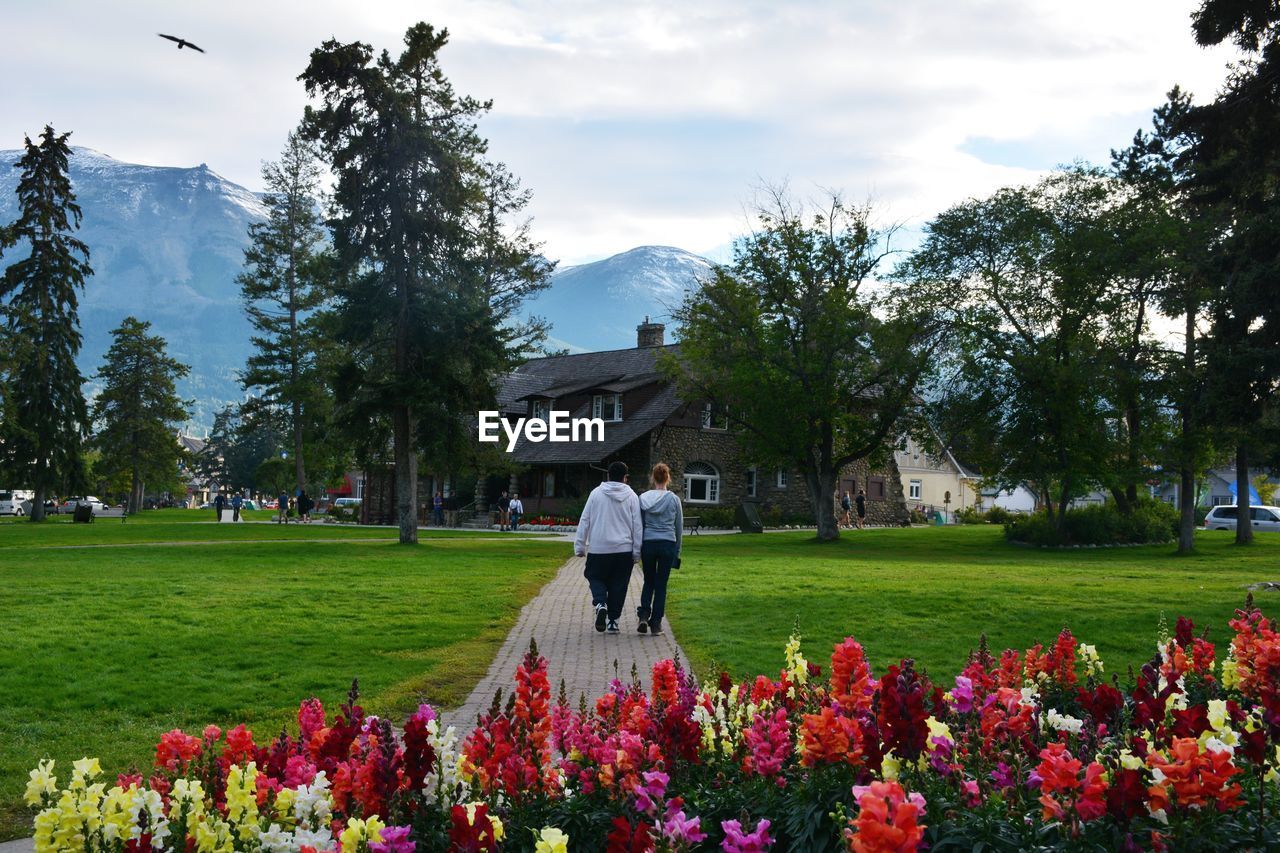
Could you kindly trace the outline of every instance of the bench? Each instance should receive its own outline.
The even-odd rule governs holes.
[[[685,516],[684,519],[683,529],[685,533],[697,534],[700,526],[700,517],[696,516]]]

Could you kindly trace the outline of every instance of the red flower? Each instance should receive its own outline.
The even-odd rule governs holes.
[[[156,749],[155,766],[175,773],[183,773],[187,764],[201,753],[203,744],[202,739],[186,734],[177,728],[162,735]]]
[[[878,727],[886,750],[891,749],[901,760],[914,761],[925,749],[928,729],[926,723],[927,715],[924,706],[924,698],[928,690],[928,684],[915,673],[912,659],[904,659],[901,664],[891,666],[880,682],[880,697],[877,715]]]
[[[871,671],[862,646],[853,637],[846,637],[844,641],[835,647],[831,656],[831,667],[830,690],[832,696],[846,712],[865,711],[870,709],[874,687]]]
[[[653,833],[653,826],[641,819],[634,827],[626,817],[618,816],[612,822],[613,829],[606,838],[607,844],[606,853],[652,853],[655,848]]]
[[[860,727],[854,719],[837,715],[832,708],[826,707],[818,714],[805,714],[800,727],[800,741],[799,748],[802,763],[806,766],[828,763],[845,763],[856,766],[860,761],[862,755]]]
[[[492,822],[488,817],[488,804],[478,804],[471,807],[474,811],[469,815],[468,807],[463,805],[453,805],[450,815],[451,824],[449,836],[452,845],[451,850],[460,853],[482,853],[493,850],[496,844]],[[473,814],[474,820],[470,819]]]

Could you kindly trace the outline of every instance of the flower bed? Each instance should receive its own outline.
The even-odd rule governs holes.
[[[797,637],[788,644],[781,672],[738,683],[723,675],[700,688],[671,660],[656,664],[647,687],[617,682],[592,704],[553,700],[544,660],[531,648],[504,703],[499,696],[470,733],[443,730],[435,712],[424,704],[395,733],[389,722],[363,713],[355,692],[333,717],[313,698],[299,708],[297,733],[260,742],[243,726],[191,735],[175,729],[159,738],[153,770],[103,781],[96,759],[77,760],[65,789],[58,785],[52,760],[32,771],[26,799],[35,809],[36,850],[145,850],[382,853],[425,851],[745,851],[1032,849],[1275,849],[1280,842],[1280,633],[1249,603],[1232,619],[1228,653],[1218,663],[1214,645],[1181,618],[1172,636],[1160,636],[1154,657],[1124,685],[1105,672],[1096,652],[1064,629],[1051,645],[992,655],[982,645],[959,676],[935,684],[908,659],[875,676],[858,641],[849,637],[832,650],[826,673],[803,657]]]

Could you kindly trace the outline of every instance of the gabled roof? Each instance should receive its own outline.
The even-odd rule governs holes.
[[[630,410],[624,400],[622,421],[605,423],[604,441],[555,443],[547,442],[531,443],[520,437],[512,453],[513,460],[523,463],[598,463],[661,425],[681,407],[674,388],[656,369],[659,354],[678,352],[676,345],[590,353],[553,356],[531,360],[503,379],[499,387],[498,398],[501,411],[524,414],[526,399],[543,397],[562,397],[589,390],[621,393],[658,382],[666,385],[637,410]],[[570,413],[571,418],[591,417],[589,400]]]

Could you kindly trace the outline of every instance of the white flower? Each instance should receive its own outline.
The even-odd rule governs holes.
[[[1084,721],[1067,715],[1062,714],[1055,709],[1050,709],[1044,719],[1045,724],[1050,728],[1059,731],[1065,731],[1074,734],[1080,734]]]

